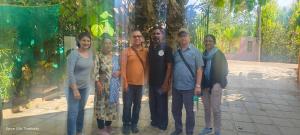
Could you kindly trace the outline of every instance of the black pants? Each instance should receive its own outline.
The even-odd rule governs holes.
[[[151,125],[155,126],[163,130],[166,130],[168,125],[168,94],[166,93],[162,93],[160,89],[162,87],[158,86],[150,86],[149,91],[149,104],[151,116]]]
[[[102,129],[106,126],[110,126],[112,123],[112,121],[106,121],[99,119],[97,119],[97,124],[99,129]]]

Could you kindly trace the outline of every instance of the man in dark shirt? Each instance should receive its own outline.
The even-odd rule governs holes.
[[[152,31],[151,41],[149,49],[149,103],[151,115],[151,125],[158,128],[162,130],[166,130],[167,129],[168,121],[168,93],[170,86],[170,81],[172,62],[172,48],[167,45],[164,40],[164,33],[165,35],[164,29],[157,27],[155,27]]]

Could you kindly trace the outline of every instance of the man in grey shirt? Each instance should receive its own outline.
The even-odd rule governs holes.
[[[175,131],[170,135],[178,135],[182,133],[182,109],[184,104],[186,111],[186,135],[192,135],[193,133],[195,122],[195,115],[193,111],[193,95],[200,95],[201,91],[202,68],[203,64],[204,66],[201,53],[190,43],[190,39],[189,34],[187,29],[181,28],[177,34],[179,43],[179,49],[174,53],[173,80],[172,103],[172,112],[175,123]]]

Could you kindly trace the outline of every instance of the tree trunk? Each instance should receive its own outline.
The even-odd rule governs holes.
[[[142,32],[146,39],[148,36],[148,30],[151,26],[155,24],[156,16],[155,18],[154,6],[154,2],[151,0],[136,0],[134,10],[134,15],[131,21],[133,22],[128,25],[135,25],[132,27],[136,28],[138,28]],[[134,28],[130,28],[132,29]]]
[[[261,49],[262,51],[261,38],[262,40],[261,35],[261,5],[259,5],[257,9],[257,14],[258,18],[257,25],[258,25],[257,30],[257,36],[258,50],[258,60],[260,63],[261,59],[262,52]]]
[[[162,0],[153,0],[155,1],[147,0],[136,0],[135,5],[134,11],[134,15],[130,19],[130,25],[134,25],[134,27],[140,29],[145,37],[147,41],[148,38],[149,40],[149,29],[159,22],[158,22],[160,19],[157,12],[155,12],[155,5],[159,4],[159,2],[166,2]],[[170,46],[174,47],[174,46],[176,42],[176,34],[177,32],[180,28],[185,26],[184,22],[185,14],[185,5],[187,4],[188,0],[166,0],[167,2],[167,16],[165,24],[166,22],[167,29],[166,34],[167,42]],[[134,28],[128,28],[131,30]]]
[[[167,41],[170,46],[174,48],[176,43],[176,36],[177,32],[180,28],[185,26],[184,22],[185,16],[185,5],[187,4],[187,0],[183,0],[178,2],[179,1],[173,0],[169,0],[168,6],[167,17],[166,26],[167,24]]]

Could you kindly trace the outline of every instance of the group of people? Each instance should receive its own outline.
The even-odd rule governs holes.
[[[172,95],[172,105],[171,109],[175,124],[175,131],[170,135],[178,135],[183,132],[182,117],[183,104],[186,111],[186,134],[190,135],[194,134],[195,117],[193,97],[197,96],[201,96],[204,107],[205,119],[205,127],[200,131],[200,135],[212,133],[214,127],[214,135],[221,135],[221,111],[220,107],[221,103],[222,90],[227,84],[228,65],[225,56],[220,50],[215,47],[216,43],[216,38],[212,35],[206,35],[204,39],[205,50],[202,54],[190,41],[190,35],[187,29],[183,28],[179,29],[177,35],[177,49],[173,49],[165,42],[165,30],[159,27],[154,27],[151,32],[151,39],[149,48],[144,47],[144,38],[140,30],[133,30],[130,34],[130,47],[123,49],[120,54],[118,48],[113,45],[113,40],[108,36],[104,36],[95,54],[91,52],[91,37],[89,33],[84,32],[79,35],[77,44],[78,48],[72,51],[69,55],[67,61],[67,68],[68,80],[66,94],[68,106],[67,121],[67,135],[82,135],[84,119],[84,108],[88,97],[91,84],[91,76],[95,77],[95,89],[94,112],[99,130],[99,134],[104,135],[112,134],[111,123],[118,118],[119,91],[122,90],[123,108],[122,122],[123,120],[122,134],[139,133],[138,124],[143,90],[146,85],[149,86],[149,101],[151,125],[163,131],[167,129],[168,125],[168,96],[171,91]],[[214,125],[212,125],[212,116]]]

